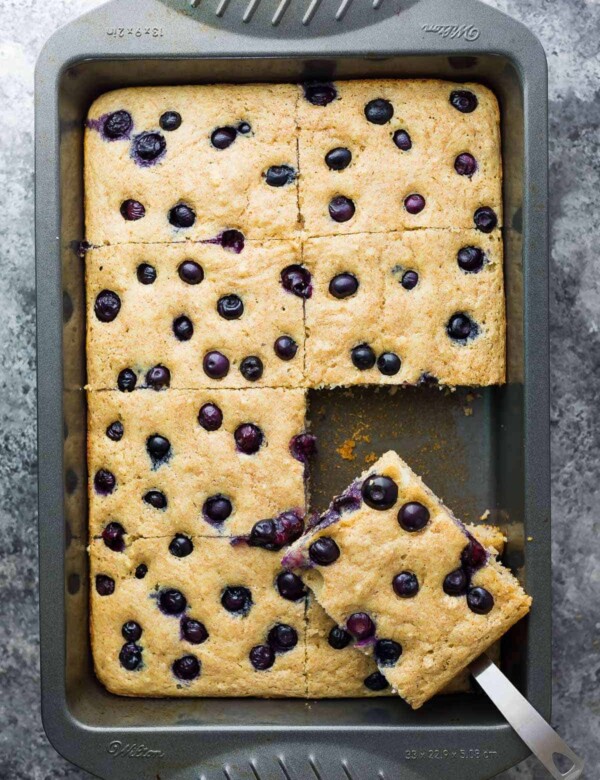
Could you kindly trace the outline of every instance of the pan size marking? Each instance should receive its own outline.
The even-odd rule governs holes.
[[[134,37],[139,38],[146,37],[159,38],[164,36],[164,27],[108,27],[106,31],[107,36],[118,38]]]
[[[452,749],[438,748],[436,749],[409,749],[405,750],[404,757],[406,761],[423,760],[484,760],[493,758],[498,755],[498,751],[475,748],[459,749]]]
[[[444,24],[423,24],[421,29],[427,33],[436,34],[443,38],[457,39],[462,38],[467,41],[472,42],[476,41],[480,36],[480,30],[473,25],[465,24],[460,25]]]
[[[143,743],[126,743],[119,740],[112,740],[107,747],[108,754],[115,758],[149,758],[164,757],[164,752],[157,749],[152,749]]]

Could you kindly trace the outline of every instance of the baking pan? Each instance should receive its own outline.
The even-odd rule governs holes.
[[[507,562],[520,574],[536,605],[529,619],[504,639],[503,668],[545,718],[550,716],[551,672],[547,200],[547,78],[545,56],[539,43],[526,28],[475,0],[292,0],[114,0],[57,32],[44,47],[36,71],[36,252],[37,270],[41,653],[43,722],[50,741],[67,759],[101,777],[113,780],[224,780],[412,780],[428,778],[483,780],[518,762],[528,752],[483,694],[438,697],[416,713],[396,699],[298,701],[288,700],[136,700],[109,695],[94,677],[88,639],[86,536],[83,259],[82,136],[87,107],[103,91],[131,85],[258,81],[296,82],[311,78],[430,77],[484,82],[494,90],[501,102],[503,133],[508,351],[508,385],[474,393],[405,388],[393,393],[373,389],[335,390],[310,394],[311,425],[321,440],[321,453],[312,473],[313,503],[318,509],[361,470],[365,456],[395,447],[461,517],[474,521],[486,508],[508,533]]]

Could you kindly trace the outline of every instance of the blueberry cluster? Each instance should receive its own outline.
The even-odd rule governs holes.
[[[250,651],[249,656],[250,662],[257,671],[264,671],[270,668],[274,665],[276,659],[276,655],[286,653],[294,649],[298,643],[298,633],[293,627],[287,624],[277,623],[269,630],[266,643],[261,645],[254,646]]]

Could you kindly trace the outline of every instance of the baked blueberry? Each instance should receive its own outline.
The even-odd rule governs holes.
[[[412,532],[416,532],[421,530],[428,524],[430,517],[430,513],[427,507],[421,503],[416,501],[406,503],[401,507],[398,513],[398,521],[400,525],[405,531]]]
[[[245,240],[244,234],[240,231],[235,229],[229,229],[222,232],[219,237],[219,242],[224,249],[239,254],[244,250]]]
[[[165,494],[158,490],[150,490],[145,493],[143,498],[144,502],[148,504],[154,508],[161,510],[166,508],[168,503]]]
[[[170,209],[168,217],[170,224],[177,228],[188,228],[194,225],[196,218],[195,211],[189,206],[183,203],[179,203]]]
[[[171,446],[168,439],[158,434],[155,434],[147,438],[146,446],[148,454],[155,465],[163,462],[171,455]]]
[[[186,315],[181,315],[173,321],[172,329],[175,336],[179,341],[187,341],[192,338],[194,331],[194,327],[192,322]]]
[[[382,691],[389,687],[389,684],[384,675],[380,671],[375,671],[364,680],[364,685],[370,690],[376,692]]]
[[[127,643],[122,646],[119,655],[119,660],[122,667],[129,671],[133,671],[139,668],[142,662],[142,649],[134,643]]]
[[[239,123],[237,127],[237,131],[242,134],[247,135],[251,133],[252,129],[251,125],[247,122],[243,121]]]
[[[127,199],[120,205],[120,212],[123,218],[127,221],[136,221],[143,218],[145,215],[145,208],[142,203],[133,199]]]
[[[269,669],[273,666],[275,659],[275,654],[273,649],[268,645],[259,645],[252,648],[249,654],[249,658],[252,665],[255,669],[261,671]]]
[[[271,628],[268,634],[267,641],[270,647],[277,653],[282,653],[290,651],[298,645],[298,636],[297,632],[292,626],[285,624],[277,624]]]
[[[275,584],[279,595],[283,598],[290,601],[298,601],[306,597],[307,593],[306,587],[299,576],[291,572],[284,571],[277,576]]]
[[[143,564],[140,564],[136,567],[134,575],[136,579],[144,579],[148,571],[148,569],[147,565],[142,563]]]
[[[169,387],[171,378],[169,369],[160,364],[150,368],[146,375],[146,382],[147,386],[155,390],[161,390]]]
[[[188,655],[174,661],[172,668],[173,674],[179,679],[186,681],[191,681],[199,677],[201,673],[201,663],[194,655]]]
[[[142,164],[148,164],[156,162],[159,157],[163,155],[166,149],[166,142],[164,136],[157,132],[149,132],[138,135],[134,140],[132,146],[132,158],[140,160]]]
[[[329,213],[331,218],[336,222],[341,223],[349,221],[355,215],[355,205],[351,198],[341,195],[333,197],[329,204]]]
[[[116,486],[116,479],[113,473],[106,469],[99,469],[94,476],[94,486],[96,493],[106,496],[112,493]]]
[[[141,626],[137,622],[133,621],[129,621],[123,624],[121,632],[124,639],[128,642],[134,642],[140,639],[143,632]]]
[[[249,455],[256,454],[262,445],[264,440],[264,436],[261,429],[256,425],[252,423],[245,423],[238,426],[234,433],[234,437],[236,444],[236,449],[240,452]]]
[[[97,593],[101,596],[108,596],[113,594],[115,589],[115,581],[110,577],[106,575],[100,574],[95,576],[95,584]]]
[[[298,346],[295,340],[289,336],[284,336],[278,337],[274,343],[274,349],[275,353],[281,360],[288,361],[293,359],[297,355]]]
[[[366,640],[374,636],[376,628],[375,624],[369,615],[364,612],[358,612],[351,615],[347,620],[346,627],[350,634],[360,641]]]
[[[461,567],[447,574],[443,583],[443,589],[446,594],[452,596],[462,596],[467,592],[468,580],[466,573]]]
[[[179,265],[178,272],[180,279],[186,283],[192,285],[200,284],[204,278],[204,273],[202,267],[194,261],[190,260],[186,260]]]
[[[368,102],[365,107],[364,111],[366,119],[370,122],[379,125],[383,125],[390,121],[394,114],[394,109],[390,101],[382,98],[378,98]]]
[[[400,371],[401,365],[401,359],[394,353],[390,352],[386,352],[381,354],[377,360],[377,366],[380,372],[381,373],[386,376],[391,376],[395,375]]]
[[[401,281],[403,288],[407,290],[413,290],[417,285],[419,280],[419,276],[417,272],[413,270],[407,270],[403,275]]]
[[[160,126],[164,131],[168,131],[170,132],[176,130],[181,126],[182,122],[182,118],[180,114],[176,111],[167,111],[162,114],[159,121]]]
[[[78,483],[78,478],[76,472],[70,467],[65,474],[65,486],[66,492],[70,495],[74,493],[77,487]]]
[[[477,614],[486,615],[494,608],[494,600],[492,595],[487,590],[482,587],[473,587],[468,591],[467,598],[467,603],[470,609]]]
[[[263,371],[263,364],[261,360],[258,356],[248,356],[241,361],[240,368],[241,373],[246,380],[253,382],[257,381],[262,377]]]
[[[395,481],[389,477],[381,475],[373,474],[366,478],[362,486],[361,491],[363,499],[368,506],[379,511],[383,511],[391,508],[396,503],[398,496],[398,487]]]
[[[274,520],[266,519],[255,523],[248,538],[248,544],[251,546],[261,547],[265,549],[274,550],[279,549],[277,545],[277,530]]]
[[[301,536],[304,530],[303,518],[291,510],[280,514],[277,518],[261,520],[255,523],[248,538],[248,545],[263,548],[272,551],[279,551],[285,546],[290,544]]]
[[[485,254],[481,248],[471,246],[467,246],[460,249],[457,256],[457,261],[460,268],[467,273],[476,273],[482,270],[486,258]]]
[[[295,459],[305,464],[317,454],[317,439],[313,434],[307,433],[301,433],[291,439],[290,446],[290,452]]]
[[[267,184],[273,187],[282,187],[293,182],[296,177],[296,172],[294,168],[288,165],[278,165],[269,167],[265,175],[265,180]]]
[[[238,319],[244,314],[244,305],[240,297],[234,294],[230,294],[219,298],[217,305],[217,310],[220,316],[227,320],[233,320]]]
[[[63,305],[62,309],[63,315],[63,322],[64,324],[68,323],[72,316],[74,311],[74,308],[72,300],[69,294],[66,290],[63,290]]]
[[[179,615],[183,613],[187,606],[187,600],[183,593],[176,589],[167,589],[159,592],[158,603],[160,608],[163,613],[170,615]]]
[[[224,150],[233,144],[237,136],[237,132],[236,128],[229,126],[226,126],[215,129],[211,135],[211,142],[214,147],[219,150]]]
[[[253,604],[252,595],[250,590],[243,586],[230,586],[224,589],[221,598],[221,605],[230,613],[244,616],[248,614]]]
[[[106,546],[114,552],[121,552],[125,549],[125,544],[124,540],[125,530],[119,522],[113,521],[106,525],[102,533],[102,538]]]
[[[410,598],[415,596],[419,590],[419,585],[417,577],[414,573],[408,571],[404,571],[394,576],[392,583],[392,587],[397,596],[404,598]]]
[[[362,371],[371,369],[375,365],[376,357],[374,350],[367,344],[362,344],[355,347],[351,350],[351,359],[354,366],[358,369]]]
[[[192,644],[201,644],[207,640],[209,636],[209,634],[204,624],[197,620],[187,617],[183,617],[181,623],[181,629],[182,639],[184,639]]]
[[[491,207],[481,207],[476,210],[474,216],[474,222],[477,229],[482,232],[488,234],[492,232],[497,227],[498,221],[497,215]]]
[[[169,547],[169,552],[174,556],[180,558],[186,557],[192,553],[194,548],[192,541],[188,537],[178,533],[171,541]]]
[[[325,161],[329,169],[339,171],[343,170],[348,167],[352,160],[352,152],[348,149],[344,147],[337,147],[330,150],[325,157]]]
[[[338,626],[334,626],[330,631],[328,637],[328,644],[334,649],[339,650],[344,649],[352,642],[352,636],[344,629]]]
[[[448,336],[455,341],[464,342],[468,339],[476,336],[478,332],[478,327],[469,316],[464,313],[455,313],[448,321],[446,328]]]
[[[400,644],[393,640],[389,639],[379,639],[375,645],[375,658],[378,665],[385,667],[391,667],[395,665],[399,659],[402,653],[402,648]]]
[[[215,404],[209,402],[203,405],[199,411],[198,420],[199,424],[207,431],[216,431],[221,427],[223,420],[223,415],[221,409]]]
[[[408,132],[403,129],[399,129],[394,132],[393,139],[394,142],[399,149],[403,151],[409,151],[412,147],[412,140]]]
[[[210,351],[204,356],[203,365],[204,372],[211,378],[218,379],[224,378],[228,374],[230,366],[229,358],[217,351]]]
[[[475,94],[467,90],[456,90],[451,92],[450,99],[451,105],[459,111],[463,113],[472,113],[478,106],[478,100]]]
[[[309,550],[309,557],[314,563],[323,566],[328,566],[334,563],[340,556],[340,550],[336,542],[331,537],[321,537],[310,545]]]
[[[469,153],[460,153],[455,160],[454,167],[458,175],[472,177],[478,168],[478,164],[474,156]]]
[[[349,272],[344,272],[333,277],[330,282],[329,287],[329,293],[334,297],[338,299],[345,299],[355,294],[359,287],[359,282],[355,275]]]
[[[211,524],[219,525],[226,521],[232,513],[233,509],[231,501],[221,494],[217,494],[206,499],[203,506],[203,516]]]
[[[133,125],[133,121],[130,113],[124,110],[119,110],[108,115],[104,120],[103,129],[104,136],[111,140],[126,138],[128,137]]]
[[[407,196],[404,202],[404,205],[407,212],[412,215],[416,215],[423,211],[425,207],[426,203],[425,198],[421,195],[417,193],[414,193]]]
[[[117,381],[118,389],[123,392],[132,392],[135,388],[137,381],[137,376],[133,370],[126,368],[119,372]]]
[[[111,322],[118,316],[121,306],[121,301],[119,295],[113,291],[105,289],[98,294],[95,301],[94,308],[95,315],[97,319],[106,323]]]
[[[461,554],[461,561],[462,565],[468,572],[472,573],[486,564],[488,557],[488,555],[484,547],[475,538],[471,538],[468,544],[463,550]]]
[[[143,263],[137,266],[137,278],[140,283],[146,285],[150,285],[154,283],[157,277],[156,269],[151,265],[147,263]]]
[[[439,379],[428,372],[424,372],[420,377],[418,381],[418,386],[431,387],[435,387],[439,386]]]
[[[287,291],[292,293],[299,297],[306,299],[310,298],[312,294],[311,275],[309,271],[303,266],[297,264],[293,264],[283,269],[280,276],[282,285]]]
[[[304,96],[312,105],[324,107],[337,98],[337,91],[335,85],[330,82],[312,82],[304,84]]]

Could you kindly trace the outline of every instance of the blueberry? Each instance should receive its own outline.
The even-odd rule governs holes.
[[[267,184],[273,187],[281,187],[291,183],[296,179],[296,173],[295,169],[287,165],[270,166],[265,175],[265,179]]]
[[[401,360],[395,353],[389,352],[385,352],[380,355],[377,361],[377,365],[379,370],[383,375],[390,376],[396,375],[401,370]]]
[[[278,551],[300,537],[304,530],[304,523],[302,517],[292,511],[281,513],[276,519],[261,520],[254,524],[248,539],[248,545],[259,547],[272,551]]]
[[[223,415],[221,409],[216,405],[212,403],[206,403],[201,408],[199,412],[198,419],[199,424],[207,431],[216,431],[221,427],[223,420]]]
[[[229,126],[226,126],[215,129],[211,135],[211,142],[214,147],[219,150],[224,150],[233,144],[237,136],[236,128]]]
[[[439,386],[439,382],[438,378],[427,372],[424,372],[420,377],[418,381],[418,386],[435,387]]]
[[[395,131],[393,136],[393,140],[396,145],[400,150],[405,151],[409,151],[412,147],[412,140],[408,132],[404,129],[400,129]]]
[[[348,167],[352,160],[352,152],[348,149],[344,147],[337,147],[330,150],[325,157],[325,161],[328,167],[332,170],[341,171]]]
[[[408,502],[401,507],[398,513],[398,521],[400,525],[405,531],[412,532],[416,532],[421,530],[428,524],[430,517],[430,513],[427,507],[419,502]]]
[[[354,366],[358,369],[362,371],[370,369],[375,365],[376,357],[374,350],[367,344],[362,344],[355,347],[351,350],[351,359]]]
[[[142,664],[142,651],[140,647],[134,643],[125,643],[122,647],[119,654],[119,660],[121,665],[128,671],[134,671]]]
[[[201,283],[204,278],[204,273],[202,267],[194,261],[190,260],[186,260],[181,263],[178,268],[178,272],[180,279],[188,284],[193,285]]]
[[[267,642],[273,651],[281,653],[290,651],[298,645],[298,633],[292,626],[285,624],[277,624],[268,632]]]
[[[359,641],[363,641],[374,636],[376,629],[375,624],[369,615],[363,612],[358,612],[353,614],[347,619],[346,626],[347,630]]]
[[[63,290],[63,322],[64,324],[68,323],[72,316],[74,311],[74,308],[72,300],[70,296],[66,290]]]
[[[391,667],[395,665],[399,659],[402,653],[402,648],[400,644],[390,639],[379,639],[375,645],[375,659],[379,666],[387,667]]]
[[[477,325],[473,322],[469,316],[463,313],[455,313],[448,321],[446,328],[448,336],[455,341],[464,342],[468,339],[477,335],[478,331]]]
[[[329,213],[331,218],[338,223],[347,222],[355,215],[355,205],[352,199],[342,195],[338,195],[331,199],[329,206]]]
[[[304,85],[304,96],[312,105],[324,107],[337,98],[337,91],[335,85],[330,82],[311,82]]]
[[[364,111],[366,119],[370,122],[379,125],[383,125],[390,121],[394,114],[394,109],[392,105],[389,101],[382,98],[378,98],[370,101],[366,105]]]
[[[382,691],[389,687],[389,683],[381,672],[378,671],[374,672],[366,678],[365,677],[364,683],[365,687],[374,692]]]
[[[151,368],[146,375],[146,383],[148,387],[158,391],[169,387],[171,377],[169,369],[159,364]]]
[[[106,546],[114,552],[122,552],[125,548],[125,544],[124,540],[125,530],[119,522],[114,521],[107,524],[102,533],[102,538]]]
[[[221,605],[230,613],[244,616],[248,614],[253,604],[252,595],[250,590],[243,586],[230,586],[224,589],[221,598]]]
[[[311,273],[304,267],[296,263],[285,268],[281,273],[281,282],[284,289],[302,298],[308,299],[312,296]]]
[[[249,654],[249,658],[252,665],[255,669],[261,671],[266,670],[272,667],[275,661],[275,654],[272,648],[267,645],[259,645],[252,648]]]
[[[348,272],[344,272],[333,277],[330,282],[329,287],[329,293],[334,297],[338,299],[345,299],[355,294],[359,288],[359,284],[358,280],[354,274]]]
[[[204,624],[199,621],[186,617],[184,617],[181,622],[181,637],[192,644],[202,644],[208,639],[209,634]]]
[[[246,423],[238,426],[234,433],[234,437],[236,444],[236,449],[240,452],[249,455],[255,454],[260,448],[263,443],[264,439],[263,433],[257,425],[250,423]]]
[[[136,567],[135,574],[136,579],[144,579],[148,571],[148,567],[144,564],[140,564]]]
[[[172,668],[173,674],[179,679],[186,681],[191,681],[199,677],[201,673],[201,663],[194,655],[188,655],[174,661]]]
[[[419,280],[419,276],[417,272],[412,270],[408,270],[403,274],[402,278],[401,283],[404,289],[409,290],[414,289],[417,285]]]
[[[468,580],[466,573],[461,567],[447,574],[443,583],[443,589],[446,594],[452,596],[462,596],[467,592]]]
[[[233,511],[233,507],[230,500],[220,494],[207,498],[203,506],[203,516],[209,523],[219,525],[227,520]]]
[[[290,446],[290,452],[295,459],[305,464],[317,455],[317,439],[313,434],[307,433],[301,433],[291,439]]]
[[[291,360],[297,355],[298,345],[294,339],[286,335],[278,337],[274,343],[274,350],[276,355],[282,360],[287,361]]]
[[[94,476],[94,486],[96,493],[107,496],[112,493],[116,486],[116,479],[113,473],[106,469],[99,469]]]
[[[183,535],[179,534],[174,537],[169,546],[169,552],[174,556],[180,558],[186,557],[193,552],[194,546],[191,539]]]
[[[245,379],[252,382],[258,381],[262,377],[263,371],[263,365],[261,359],[256,356],[248,356],[241,361],[240,367],[240,371]]]
[[[177,228],[188,228],[194,225],[196,218],[195,211],[189,206],[183,203],[175,205],[169,212],[169,216],[168,217],[170,224]]]
[[[281,572],[277,577],[275,582],[279,595],[283,598],[290,601],[298,601],[306,597],[307,591],[301,578],[297,575],[291,572]]]
[[[230,364],[229,359],[221,353],[217,351],[210,351],[204,356],[203,363],[204,372],[211,378],[216,379],[224,378],[229,373]]]
[[[142,634],[142,628],[137,622],[133,621],[129,621],[123,624],[121,632],[124,639],[129,642],[133,642],[138,641]]]
[[[229,229],[222,232],[219,238],[222,248],[235,253],[238,254],[244,250],[245,240],[244,234],[240,231],[235,229]]]
[[[477,614],[486,615],[494,608],[494,600],[492,595],[485,589],[481,587],[475,587],[470,589],[467,595],[467,603],[470,609]]]
[[[479,167],[474,156],[468,153],[462,153],[455,159],[454,167],[457,173],[462,176],[472,177]]]
[[[474,216],[474,222],[477,229],[482,232],[487,234],[492,232],[497,227],[498,221],[497,215],[491,207],[481,207],[476,210]]]
[[[141,263],[137,268],[137,278],[140,283],[146,285],[150,285],[154,283],[157,277],[156,269],[152,265],[145,263]]]
[[[472,113],[478,106],[478,100],[475,94],[466,90],[454,90],[450,96],[450,102],[452,106],[462,113]]]
[[[115,581],[110,577],[106,575],[101,574],[97,575],[96,574],[95,583],[97,593],[101,596],[108,596],[113,594],[115,589]]]
[[[340,550],[336,542],[331,537],[321,537],[310,545],[309,550],[309,558],[315,563],[322,566],[328,566],[334,563],[340,556]]]
[[[167,111],[161,115],[159,122],[161,128],[165,131],[172,131],[177,130],[181,126],[182,122],[182,117],[178,112],[174,111]]]
[[[168,439],[158,434],[155,434],[147,438],[146,448],[149,455],[154,464],[160,463],[166,460],[169,456],[171,452],[171,446]]]
[[[366,504],[370,507],[376,510],[381,511],[389,509],[396,503],[398,496],[398,487],[395,481],[389,477],[381,475],[373,474],[368,477],[364,482],[361,489],[362,496]]]
[[[419,583],[417,577],[413,572],[405,571],[395,575],[392,581],[392,586],[396,595],[402,598],[410,598],[415,596],[419,590]]]
[[[158,490],[150,490],[145,494],[143,498],[144,502],[148,504],[154,508],[161,510],[166,508],[168,503],[165,494]]]
[[[187,341],[192,338],[194,331],[194,327],[192,322],[186,315],[182,315],[173,321],[172,329],[175,336],[179,341]]]
[[[457,261],[460,268],[467,273],[476,273],[482,270],[486,258],[485,254],[479,247],[467,246],[460,249],[457,256]]]
[[[266,519],[255,523],[248,538],[248,545],[253,546],[260,547],[271,550],[281,549],[277,545],[277,530],[274,520]]]
[[[77,487],[78,483],[78,478],[76,472],[70,467],[65,474],[65,486],[66,492],[70,495],[74,493]]]
[[[117,383],[119,390],[123,392],[132,392],[135,388],[137,381],[137,376],[133,370],[126,368],[119,372]]]
[[[94,311],[97,319],[106,323],[111,322],[118,316],[121,306],[121,300],[117,293],[105,289],[99,293],[95,300]]]
[[[120,212],[123,218],[127,221],[136,221],[143,218],[145,215],[145,207],[138,201],[131,199],[127,199],[120,205]]]
[[[404,204],[406,211],[412,215],[416,215],[420,213],[425,207],[426,203],[425,199],[421,194],[413,193],[406,197]]]
[[[149,132],[141,134],[134,139],[132,147],[132,156],[146,163],[151,163],[156,161],[166,151],[166,142],[164,136],[157,132]]]
[[[183,593],[176,589],[168,589],[160,592],[158,600],[159,607],[163,613],[170,615],[179,615],[184,612],[187,606],[187,600]]]
[[[103,132],[106,137],[112,140],[128,137],[133,125],[133,121],[130,113],[124,110],[119,110],[108,115],[104,121],[103,128]]]
[[[344,649],[351,643],[352,639],[351,635],[344,629],[338,626],[334,626],[329,633],[328,640],[329,645],[334,649],[339,650]]]
[[[472,572],[484,566],[488,559],[488,555],[485,549],[475,538],[471,538],[468,545],[463,550],[461,554],[461,562],[463,567],[468,571]]]
[[[237,129],[238,132],[245,135],[249,134],[252,132],[252,128],[250,124],[245,121],[243,121],[238,124]]]
[[[234,294],[230,294],[219,298],[217,305],[217,310],[220,316],[227,320],[233,320],[238,319],[244,314],[244,305],[240,297]]]

